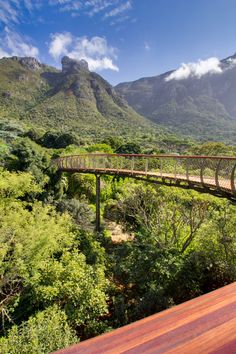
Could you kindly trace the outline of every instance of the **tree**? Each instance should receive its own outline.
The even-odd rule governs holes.
[[[163,248],[169,245],[176,245],[181,252],[184,252],[190,245],[203,223],[209,215],[210,209],[210,199],[193,191],[192,192],[175,189],[170,190],[169,187],[155,187],[150,185],[146,186],[142,184],[137,185],[133,184],[128,190],[128,195],[123,195],[117,203],[117,207],[115,211],[120,220],[126,221],[127,226],[134,231],[147,235],[151,234],[155,236],[157,246]]]
[[[231,155],[233,154],[232,148],[228,146],[223,143],[219,142],[206,142],[199,146],[198,146],[194,149],[194,153],[198,155],[214,156],[218,156]]]
[[[44,149],[28,138],[20,138],[14,143],[11,151],[12,155],[8,161],[7,166],[10,170],[31,172],[35,177],[38,183],[39,183],[43,186],[48,180],[48,178],[45,173],[48,168],[50,164],[50,157]]]
[[[96,144],[92,145],[87,148],[87,151],[91,153],[95,153],[97,152],[111,154],[113,153],[113,150],[110,145],[106,144],[107,143],[104,143],[100,144]]]
[[[103,142],[104,143],[110,145],[112,149],[117,150],[120,146],[124,144],[124,141],[122,137],[116,136],[110,136],[106,138],[105,138]]]
[[[91,201],[95,201],[96,190],[96,179],[94,175],[86,174],[86,175],[78,173],[75,173],[71,175],[70,174],[69,179],[68,194],[72,197],[76,197],[82,199],[86,199],[86,198]]]
[[[61,310],[57,305],[53,305],[45,310],[37,313],[35,316],[31,316],[28,321],[25,321],[19,326],[14,325],[8,332],[7,337],[0,338],[0,352],[4,353],[19,354],[17,353],[38,354],[46,354],[68,346],[73,344],[78,343],[79,339],[76,335],[75,331],[70,328],[67,321],[67,317],[64,311]]]
[[[141,154],[141,149],[139,145],[135,143],[127,143],[125,144],[124,144],[118,147],[115,152],[118,154]]]
[[[3,170],[0,170],[0,198],[17,198],[22,197],[30,191],[32,193],[37,193],[41,192],[41,189],[37,183],[36,185],[33,175],[29,173],[25,172],[11,172]]]
[[[113,204],[113,215],[126,224],[135,234],[133,240],[120,244],[112,250],[111,263],[111,273],[116,280],[112,295],[114,299],[112,317],[113,325],[123,325],[176,304],[217,288],[236,280],[236,265],[235,230],[236,224],[235,207],[214,197],[199,194],[193,191],[186,191],[168,187],[157,187],[133,184],[120,196],[120,200]]]
[[[12,322],[20,323],[39,310],[52,306],[56,303],[67,315],[69,324],[90,333],[97,330],[97,319],[107,311],[106,298],[105,292],[107,285],[104,272],[104,265],[102,259],[98,256],[92,259],[92,253],[85,249],[90,263],[87,262],[86,255],[79,249],[80,235],[68,214],[57,214],[52,206],[44,206],[39,202],[27,203],[15,198],[22,197],[28,188],[34,189],[31,175],[24,173],[19,174],[6,172],[2,174],[0,181],[0,192],[2,196],[0,203],[0,293],[1,315],[2,319],[0,328],[2,332],[11,326]],[[8,186],[8,181],[18,180]],[[22,191],[20,186],[24,176],[25,180],[22,184]],[[82,245],[86,243],[83,236]]]
[[[31,129],[24,134],[24,136],[29,138],[33,141],[37,143],[39,143],[42,136],[42,135],[41,131],[35,128],[33,128]]]
[[[75,134],[71,133],[51,132],[49,131],[44,134],[45,135],[41,138],[41,142],[42,146],[49,148],[53,148],[57,149],[61,148],[65,148],[70,145],[74,144],[76,145],[78,144],[78,140]]]
[[[70,199],[63,199],[59,201],[56,202],[56,207],[57,211],[64,213],[67,212],[72,216],[75,223],[79,225],[81,229],[87,229],[91,228],[91,224],[95,218],[94,213],[92,209],[88,204],[86,201],[80,201],[77,199],[74,198]]]

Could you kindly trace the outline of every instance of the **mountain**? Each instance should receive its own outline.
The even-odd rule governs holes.
[[[40,63],[35,58],[12,57],[0,59],[0,120],[11,120],[21,121],[29,126],[36,126],[46,129],[54,129],[68,131],[72,131],[84,136],[94,136],[106,134],[115,134],[126,135],[132,130],[143,134],[143,130],[152,132],[154,124],[134,111],[117,93],[112,86],[99,75],[89,71],[87,62],[83,60],[79,61],[73,60],[67,57],[62,58],[62,70],[58,70],[54,68]],[[161,129],[155,128],[154,130],[158,136]]]
[[[115,87],[116,91],[125,98],[132,107],[140,114],[144,115],[154,122],[161,124],[168,127],[172,130],[202,140],[219,140],[236,144],[236,54],[223,60],[219,64],[218,71],[213,72],[202,75],[189,75],[185,79],[173,74],[178,71],[172,71],[153,77],[142,78],[133,82],[121,83]]]

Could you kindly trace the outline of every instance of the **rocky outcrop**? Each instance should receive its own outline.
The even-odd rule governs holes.
[[[41,64],[36,59],[15,57],[13,58],[6,57],[0,59],[0,76],[1,80],[0,91],[0,110],[5,120],[17,119],[22,120],[22,123],[31,124],[46,130],[58,130],[73,131],[84,137],[99,136],[106,136],[106,128],[110,136],[114,134],[123,135],[127,133],[128,137],[130,131],[138,131],[142,126],[149,131],[152,127],[149,121],[135,113],[131,108],[123,106],[114,90],[110,84],[98,74],[89,71],[88,65],[85,60],[77,61],[64,56],[62,62],[62,70],[56,69],[47,65]]]
[[[35,71],[41,69],[43,66],[38,60],[32,57],[23,57],[13,56],[12,59],[18,61],[21,65],[30,70]]]
[[[62,72],[65,73],[77,73],[81,71],[89,71],[88,63],[84,60],[83,59],[78,61],[74,59],[69,58],[68,56],[64,56],[61,61],[62,67]]]

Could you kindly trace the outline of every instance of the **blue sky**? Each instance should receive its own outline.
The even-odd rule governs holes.
[[[87,60],[91,69],[99,73],[113,84],[137,79],[141,77],[156,75],[177,68],[183,63],[193,63],[210,58],[223,58],[236,53],[236,0],[77,0],[0,0],[0,57],[16,55],[23,56],[35,56],[41,61],[60,68],[60,59],[64,54],[79,59],[83,58]]]

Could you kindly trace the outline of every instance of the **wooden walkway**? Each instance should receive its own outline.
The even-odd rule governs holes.
[[[56,354],[116,354],[120,353],[133,354],[155,353],[196,354],[203,354],[207,353],[216,354],[236,354],[236,282],[222,288],[151,316],[103,335],[96,337],[65,349],[59,350]]]
[[[67,172],[91,173],[97,175],[104,174],[116,176],[130,177],[147,181],[152,183],[165,184],[171,186],[194,189],[200,192],[212,194],[218,196],[225,197],[236,202],[236,157],[189,156],[163,155],[118,154],[85,154],[62,157],[52,161],[57,166],[59,170]]]

